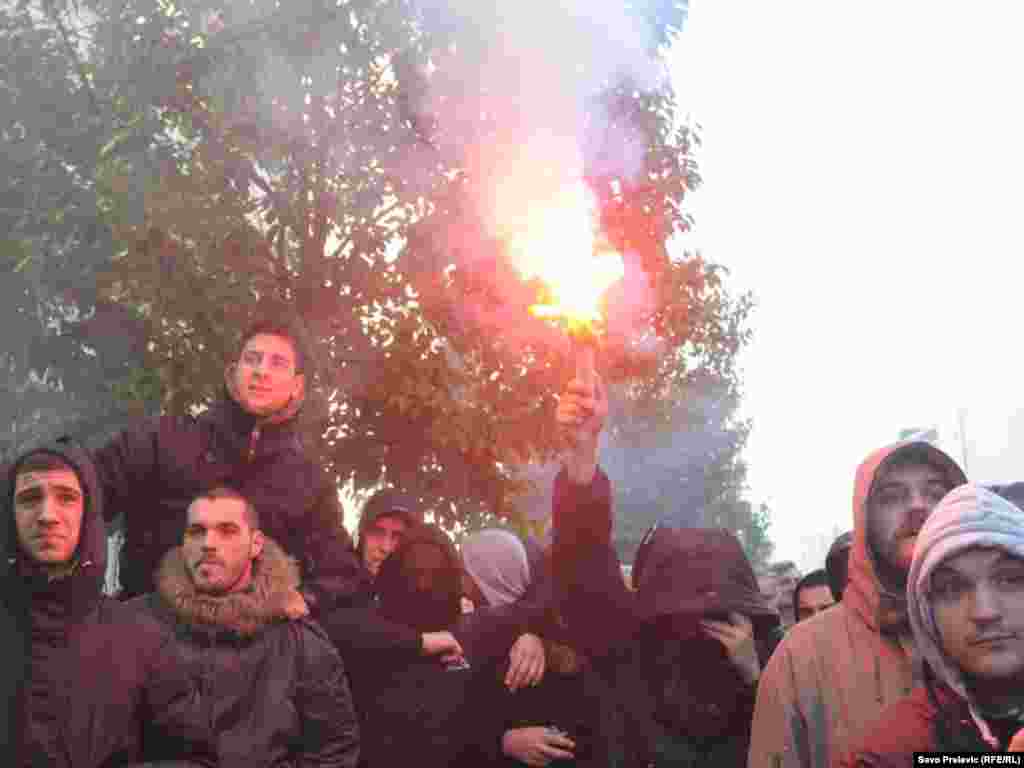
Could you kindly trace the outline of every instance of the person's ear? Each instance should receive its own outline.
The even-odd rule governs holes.
[[[265,541],[265,537],[262,531],[256,530],[253,534],[251,545],[250,557],[254,559],[260,556],[263,552]]]
[[[305,374],[297,374],[295,378],[295,383],[292,397],[294,400],[303,401],[305,394],[305,385],[306,379]]]

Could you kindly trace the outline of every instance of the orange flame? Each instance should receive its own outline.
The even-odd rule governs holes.
[[[596,207],[589,192],[582,182],[561,189],[554,199],[530,209],[523,228],[515,232],[510,239],[511,254],[520,272],[527,278],[538,277],[550,289],[556,301],[555,305],[537,305],[530,308],[531,313],[539,317],[568,320],[571,329],[591,331],[601,320],[599,305],[602,296],[609,287],[624,275],[623,257],[608,245],[601,245],[598,233]]]

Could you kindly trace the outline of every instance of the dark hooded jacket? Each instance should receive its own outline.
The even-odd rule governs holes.
[[[363,740],[360,765],[370,768],[413,765],[424,768],[445,768],[449,766],[480,766],[497,759],[500,754],[501,719],[496,697],[502,694],[495,671],[489,667],[446,668],[439,659],[410,657],[406,654],[387,649],[365,650],[349,657],[353,689],[360,713]],[[459,616],[460,576],[460,559],[449,538],[434,526],[424,525],[408,531],[400,547],[383,563],[377,579],[381,613],[386,619],[411,626],[418,632],[442,631],[449,628]]]
[[[138,624],[134,612],[127,606],[102,594],[107,552],[106,533],[102,515],[103,496],[87,454],[65,438],[27,455],[43,452],[57,456],[74,469],[84,490],[84,510],[75,564],[69,575],[53,580],[33,566],[17,545],[12,499],[18,461],[10,468],[0,499],[8,524],[0,527],[5,539],[0,567],[0,638],[6,672],[0,679],[0,749],[6,765],[57,768],[114,768],[142,760],[189,759],[206,762],[211,760],[210,731],[187,716],[196,703],[196,694],[173,647],[158,633]]]
[[[755,690],[742,679],[719,642],[701,634],[698,621],[705,616],[739,612],[752,620],[761,663],[766,662],[773,632],[779,624],[778,614],[762,599],[753,570],[736,538],[725,530],[655,528],[641,545],[634,568],[636,592],[630,592],[622,581],[619,561],[610,545],[611,523],[610,484],[601,472],[587,488],[572,484],[563,471],[556,479],[554,514],[554,566],[565,597],[564,611],[570,631],[622,708],[605,730],[619,730],[624,751],[610,760],[620,765],[701,765],[744,766]]]
[[[337,492],[319,466],[305,455],[293,412],[266,420],[249,414],[227,393],[220,402],[196,418],[164,417],[119,435],[96,454],[97,470],[108,499],[107,520],[123,515],[126,539],[121,553],[120,574],[125,599],[153,591],[152,576],[165,553],[179,542],[187,507],[199,493],[221,485],[231,486],[258,507],[263,530],[299,561],[303,581],[301,590],[314,615],[358,595],[367,576],[353,554],[350,538],[343,527]]]
[[[872,453],[856,470],[853,499],[853,542],[849,560],[849,579],[840,603],[792,627],[777,648],[760,679],[752,729],[749,768],[827,768],[860,740],[886,707],[909,693],[914,684],[913,646],[906,609],[906,588],[882,568],[868,538],[869,499],[875,483],[894,462],[904,460],[910,452],[943,471],[950,489],[965,482],[965,475],[952,458],[928,443],[903,441]]]
[[[219,768],[351,768],[358,760],[358,725],[342,660],[317,623],[307,619],[289,621],[284,611],[287,597],[299,580],[297,565],[268,536],[262,554],[255,560],[252,585],[246,590],[219,596],[198,594],[185,568],[181,547],[167,552],[155,577],[157,592],[128,602],[139,609],[140,621],[171,640],[184,658],[188,672],[201,690],[201,702],[191,713],[196,722],[210,724],[215,734]]]

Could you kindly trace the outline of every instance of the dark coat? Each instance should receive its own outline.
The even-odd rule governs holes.
[[[340,657],[319,626],[308,619],[289,621],[284,612],[285,601],[298,582],[298,568],[269,537],[255,565],[251,589],[221,596],[198,595],[185,569],[180,547],[166,554],[156,576],[157,592],[128,602],[139,609],[140,622],[159,631],[175,643],[200,691],[200,705],[192,711],[197,722],[212,723],[220,768],[277,768],[311,766],[322,768],[350,768],[356,764],[359,744],[358,726],[346,674]]]
[[[362,733],[361,767],[374,768],[409,765],[426,768],[453,766],[479,766],[498,759],[503,725],[499,698],[503,692],[494,667],[476,665],[450,670],[437,659],[412,657],[402,651],[365,648],[349,656],[353,689],[360,714]],[[383,564],[377,579],[380,615],[390,620],[408,624],[418,632],[439,631],[450,627],[459,614],[461,561],[449,538],[434,526],[419,526],[407,532],[400,547]]]
[[[531,570],[537,568],[539,574],[519,601],[501,607],[479,606],[473,613],[462,615],[450,630],[462,647],[466,657],[476,666],[499,663],[506,658],[512,645],[520,635],[527,632],[547,636],[550,632],[549,614],[553,603],[552,579],[544,573],[542,560],[538,558],[535,565],[531,561]],[[386,618],[380,613],[373,578],[367,572],[360,593],[345,605],[322,614],[317,618],[346,661],[353,654],[377,651],[395,652],[398,656],[405,655],[407,661],[420,655],[422,648],[421,633],[413,628]]]
[[[261,528],[299,561],[303,577],[302,592],[315,615],[359,593],[366,576],[352,552],[351,541],[343,526],[337,491],[319,467],[305,455],[294,418],[278,424],[260,422],[228,396],[197,418],[164,417],[121,434],[96,453],[96,464],[108,501],[107,520],[124,515],[125,542],[121,555],[120,576],[126,598],[153,591],[152,576],[165,553],[180,542],[187,507],[200,492],[229,484],[253,502],[261,516]]]
[[[601,471],[589,487],[575,486],[563,472],[555,479],[553,569],[564,598],[563,611],[574,645],[585,653],[622,709],[607,730],[618,730],[623,753],[611,756],[611,763],[627,765],[700,765],[743,766],[746,762],[755,689],[741,679],[718,642],[700,634],[697,621],[708,614],[739,612],[752,620],[761,663],[765,663],[779,615],[761,599],[753,571],[736,538],[724,530],[662,528],[655,531],[638,552],[637,592],[630,592],[622,581],[620,564],[611,544],[611,487]]]
[[[475,767],[495,763],[501,755],[502,724],[500,704],[503,692],[493,668],[446,669],[438,660],[399,658],[384,652],[362,656],[366,671],[374,680],[356,689],[366,694],[360,697],[362,744],[360,764],[363,768],[388,768],[407,765],[419,768]]]
[[[134,612],[122,603],[102,595],[107,547],[102,513],[103,497],[88,455],[64,439],[42,449],[58,456],[75,469],[85,493],[81,538],[76,555],[77,565],[69,576],[53,581],[32,567],[17,546],[12,503],[17,461],[4,481],[0,503],[9,525],[0,526],[4,539],[0,561],[0,639],[5,673],[0,678],[0,749],[6,765],[63,768],[112,768],[142,760],[211,759],[210,730],[188,718],[197,696],[172,645],[159,634],[137,624]]]
[[[548,670],[539,685],[520,689],[514,693],[505,692],[500,698],[503,716],[502,733],[512,729],[531,727],[553,727],[566,732],[576,745],[575,759],[554,761],[551,765],[599,768],[609,765],[610,746],[606,741],[603,719],[609,693],[600,687],[600,680],[588,670],[575,675],[564,675]],[[523,764],[509,757],[503,757],[500,764],[509,767]]]

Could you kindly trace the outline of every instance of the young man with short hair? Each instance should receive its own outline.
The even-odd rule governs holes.
[[[342,660],[322,629],[308,618],[290,619],[287,608],[299,581],[298,566],[261,527],[258,511],[247,498],[232,488],[220,487],[203,493],[189,504],[181,545],[166,553],[155,576],[156,591],[126,604],[137,609],[140,625],[154,626],[177,647],[194,679],[202,680],[201,703],[191,713],[197,722],[212,724],[220,767],[268,768],[311,764],[328,768],[351,768],[356,765],[359,748],[358,725]]]
[[[864,734],[885,706],[907,694],[913,685],[913,643],[906,611],[906,581],[917,533],[937,503],[950,489],[967,481],[954,459],[926,442],[903,442],[882,449],[869,456],[857,470],[854,488],[854,541],[849,563],[850,580],[840,604],[792,627],[777,648],[760,679],[753,721],[749,768],[827,768]]]
[[[4,673],[0,680],[0,752],[11,766],[45,765],[60,768],[114,768],[144,761],[179,760],[212,765],[211,734],[205,723],[197,723],[188,716],[198,695],[173,647],[160,634],[138,625],[129,607],[102,594],[107,554],[102,492],[88,454],[65,438],[16,459],[0,485],[0,507],[8,522],[0,528],[6,538],[0,560],[0,646],[4,653]]]
[[[1024,513],[1008,500],[982,487],[968,484],[958,487],[941,501],[918,535],[908,582],[909,615],[916,643],[927,665],[924,684],[886,710],[841,764],[872,768],[911,765],[914,751],[981,751],[1022,749],[1023,738],[1014,739],[1024,723]]]
[[[828,582],[827,575],[824,569],[819,569],[810,572],[798,582],[793,593],[792,602],[793,610],[797,622],[803,621],[835,604]]]
[[[264,529],[299,563],[303,581],[289,603],[289,616],[298,617],[310,611],[316,614],[352,599],[362,588],[366,577],[352,553],[350,539],[343,526],[337,487],[304,450],[297,420],[305,398],[311,354],[299,321],[270,319],[255,322],[243,335],[237,359],[226,368],[224,395],[197,418],[164,416],[135,429],[127,429],[96,453],[97,468],[109,502],[108,521],[123,514],[125,542],[121,552],[120,571],[124,599],[153,591],[152,577],[163,555],[178,542],[187,505],[198,495],[221,484],[235,487],[259,508]]]
[[[359,522],[357,546],[357,551],[364,568],[375,578],[385,559],[397,548],[408,529],[423,521],[413,501],[392,490],[385,489],[375,492],[364,505]]]

